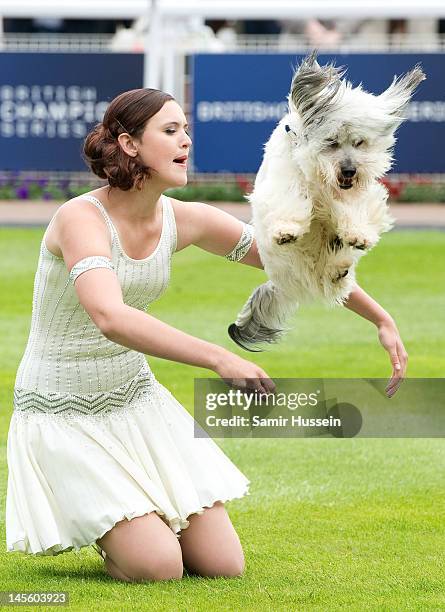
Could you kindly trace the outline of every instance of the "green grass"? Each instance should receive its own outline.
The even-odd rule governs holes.
[[[134,585],[115,582],[105,574],[98,554],[89,549],[48,558],[14,555],[5,551],[4,514],[6,487],[6,438],[11,409],[15,372],[23,352],[29,330],[33,278],[43,229],[0,229],[0,265],[2,282],[0,296],[0,376],[1,394],[0,439],[1,515],[0,590],[68,590],[73,610],[177,610],[194,612],[209,609],[228,610],[445,610],[444,513],[443,475],[445,467],[445,450],[441,439],[253,439],[217,440],[224,450],[252,482],[250,496],[226,505],[241,539],[246,555],[246,573],[238,579],[205,579],[186,577],[180,582]],[[410,357],[408,374],[412,377],[443,377],[445,369],[445,232],[395,232],[385,235],[378,247],[359,263],[358,282],[395,317]],[[378,342],[374,326],[346,309],[303,308],[294,319],[294,328],[283,343],[252,358],[273,377],[389,377],[390,361]],[[231,263],[193,248],[175,255],[171,287],[160,301],[151,307],[151,313],[176,327],[247,356],[230,342],[225,332],[253,287],[265,278],[261,271]],[[152,358],[148,359],[156,376],[192,412],[194,376],[209,376],[208,371]]]

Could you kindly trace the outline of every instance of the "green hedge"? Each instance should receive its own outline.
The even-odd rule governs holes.
[[[237,184],[216,184],[218,183],[210,184],[202,183],[204,184],[192,184],[184,187],[171,189],[165,192],[166,194],[184,201],[198,201],[202,200],[213,201],[240,202],[246,202],[245,195],[241,189]]]
[[[399,201],[409,203],[425,202],[438,203],[445,203],[445,185],[441,184],[407,184],[401,194]]]

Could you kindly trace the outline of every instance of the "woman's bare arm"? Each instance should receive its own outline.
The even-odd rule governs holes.
[[[391,324],[395,324],[394,321],[387,311],[370,296],[357,284],[356,285],[345,303],[345,307],[358,314],[378,326],[384,323]]]
[[[178,251],[187,246],[193,244],[213,254],[224,256],[231,252],[240,239],[243,229],[243,223],[232,215],[214,206],[197,202],[184,202],[172,199],[174,206],[177,225],[180,229],[177,248]],[[238,262],[240,263],[263,269],[255,239],[246,256]]]
[[[344,306],[349,309],[375,324],[378,330],[378,337],[380,342],[389,355],[393,369],[391,378],[386,388],[387,395],[391,397],[397,390],[406,374],[408,355],[405,349],[395,322],[388,312],[361,288],[356,284],[355,288],[350,294]]]

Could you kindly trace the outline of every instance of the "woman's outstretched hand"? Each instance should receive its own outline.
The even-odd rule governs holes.
[[[267,394],[275,392],[275,384],[262,368],[251,362],[240,357],[233,353],[226,351],[220,358],[215,365],[214,370],[225,382],[231,386],[248,391],[254,391],[260,394]]]
[[[392,375],[385,390],[390,399],[398,389],[405,376],[407,367],[408,355],[406,351],[397,328],[393,322],[386,322],[378,325],[378,334],[379,340],[382,345],[389,354],[393,370]]]

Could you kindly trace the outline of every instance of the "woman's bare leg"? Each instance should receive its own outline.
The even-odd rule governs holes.
[[[105,566],[109,574],[116,579],[130,581],[150,581],[180,579],[183,573],[182,555],[181,550],[177,537],[172,531],[154,511],[140,517],[136,517],[129,521],[125,519],[119,522],[101,538],[97,540],[97,544],[106,552]]]
[[[222,502],[217,502],[210,508],[206,508],[202,515],[194,514],[189,517],[190,526],[181,531],[179,542],[181,547],[184,564],[188,572],[209,577],[223,576],[230,577],[239,576],[243,573],[245,566],[244,555],[240,541]]]

